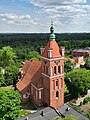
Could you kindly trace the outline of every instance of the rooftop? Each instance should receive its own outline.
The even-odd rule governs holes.
[[[59,117],[59,115],[53,108],[49,107],[42,109],[38,111],[35,113],[31,114],[27,116],[28,118],[28,120],[49,120],[53,118]],[[61,107],[58,109],[58,112],[63,116],[70,115],[74,115],[76,118],[76,120],[90,120],[84,116],[80,113],[76,111],[73,107],[67,104],[63,104],[65,105]],[[26,116],[23,117],[16,120],[25,120]],[[41,114],[42,112],[43,110],[43,115]]]

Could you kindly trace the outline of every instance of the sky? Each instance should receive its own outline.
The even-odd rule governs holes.
[[[86,32],[90,32],[90,0],[0,0],[0,33],[49,33],[49,30],[50,26],[52,20],[54,24],[55,33],[64,33]]]

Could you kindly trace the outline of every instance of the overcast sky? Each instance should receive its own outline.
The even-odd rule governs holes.
[[[41,33],[46,32],[48,34],[51,21],[52,19],[54,23],[55,33],[74,32],[90,32],[90,0],[0,0],[0,33],[7,33],[5,32],[11,33],[16,32],[23,33],[21,32],[28,33],[36,33],[40,32]]]

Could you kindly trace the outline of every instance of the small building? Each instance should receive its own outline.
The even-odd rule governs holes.
[[[84,57],[86,56],[90,56],[90,47],[87,47],[83,49],[78,49],[74,50],[71,52],[72,56],[77,57],[84,56]]]
[[[45,48],[41,48],[41,61],[35,60],[31,62],[31,61],[26,60],[24,65],[23,66],[20,71],[21,74],[18,83],[17,81],[16,87],[19,92],[21,96],[22,101],[26,101],[30,99],[31,100],[38,106],[44,105],[51,106],[55,108],[59,108],[60,106],[64,105],[64,47],[59,47],[56,41],[55,40],[55,36],[54,31],[53,24],[51,24],[50,32],[50,38]]]
[[[79,57],[75,57],[71,59],[70,59],[72,63],[73,63],[75,68],[80,68],[80,66],[84,66],[85,63],[84,58],[83,56]]]

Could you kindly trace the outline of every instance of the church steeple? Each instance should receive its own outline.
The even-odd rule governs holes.
[[[50,34],[50,40],[55,40],[55,36],[54,32],[53,21],[51,21]]]

